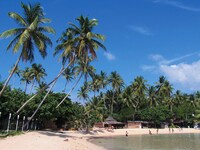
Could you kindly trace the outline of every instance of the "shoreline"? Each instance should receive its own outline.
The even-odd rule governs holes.
[[[126,131],[127,131],[129,136],[136,135],[148,135],[150,130],[153,135],[157,135],[157,129],[150,129],[146,128],[144,129],[115,129],[111,131],[111,130],[108,131],[104,129],[96,129],[87,133],[79,131],[61,131],[63,132],[55,131],[34,131],[12,137],[8,137],[6,138],[0,139],[0,146],[2,149],[17,150],[27,150],[25,149],[34,150],[41,150],[45,149],[52,150],[93,150],[107,150],[103,147],[101,147],[92,143],[91,140],[95,139],[96,138],[106,138],[118,136],[125,136]],[[196,134],[200,134],[200,130],[191,128],[183,128],[183,130],[178,129],[174,127],[174,132],[169,133],[169,129],[159,129],[158,134],[191,134],[189,133]]]

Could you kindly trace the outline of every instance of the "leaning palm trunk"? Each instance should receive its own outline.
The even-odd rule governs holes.
[[[46,99],[48,95],[54,86],[57,80],[55,80],[48,91],[43,99],[40,103],[37,108],[32,115],[28,121],[25,125],[26,127],[35,115],[43,103]]]
[[[22,108],[27,104],[29,103],[27,102],[29,102],[40,93],[50,86],[50,85],[58,80],[58,79],[67,68],[72,64],[74,60],[72,60],[66,67],[65,69],[62,67],[61,71],[60,71],[56,77],[57,78],[53,78],[55,79],[53,80],[45,87],[40,90],[35,94],[21,106],[17,112],[18,114]]]
[[[57,80],[62,73],[61,72],[63,72],[64,69],[62,68],[60,72],[55,79],[53,80],[46,86],[40,90],[30,98],[20,107],[16,113],[18,114],[21,110],[23,107],[24,107],[34,98],[40,93],[42,92],[47,88],[53,83],[56,81],[57,81]]]
[[[56,107],[57,109],[64,101],[71,93],[75,88],[79,82],[83,75],[83,73],[82,73],[77,81],[72,88],[68,93],[63,99]]]
[[[1,97],[5,89],[8,84],[8,83],[13,75],[18,65],[22,55],[22,53],[21,53],[14,66],[12,70],[5,83],[3,87],[0,92],[0,97]]]

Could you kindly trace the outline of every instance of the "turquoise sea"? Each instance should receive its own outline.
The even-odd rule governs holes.
[[[165,134],[161,135],[157,134],[159,135],[142,135],[130,136],[126,137],[124,136],[110,137],[93,139],[92,142],[93,143],[97,145],[102,146],[109,150],[200,150],[200,134]]]

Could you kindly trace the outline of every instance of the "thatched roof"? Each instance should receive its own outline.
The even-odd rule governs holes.
[[[106,121],[103,123],[108,124],[124,124],[124,123],[116,121],[112,116],[108,116],[108,118],[104,120]]]

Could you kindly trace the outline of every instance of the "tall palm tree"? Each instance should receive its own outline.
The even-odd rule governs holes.
[[[120,90],[124,85],[124,82],[120,75],[115,71],[113,72],[111,72],[110,76],[108,78],[108,83],[111,85],[113,94],[111,104],[111,108],[110,113],[112,116],[113,110],[113,109],[115,94],[117,97],[117,95]]]
[[[56,47],[55,51],[55,55],[62,51],[61,56],[63,64],[64,67],[64,64],[68,61],[70,62],[69,63],[65,69],[62,68],[60,72],[57,76],[53,81],[51,86],[49,90],[43,99],[40,103],[35,111],[31,117],[31,119],[32,119],[44,101],[55,84],[57,80],[67,67],[68,67],[76,62],[76,60],[83,61],[83,63],[87,64],[89,60],[90,57],[94,59],[94,58],[98,57],[96,55],[95,49],[96,50],[100,47],[104,49],[105,51],[105,46],[98,40],[102,40],[101,41],[105,39],[103,35],[94,33],[92,32],[94,28],[94,27],[98,25],[98,21],[95,19],[89,20],[89,18],[87,17],[80,16],[80,17],[76,19],[79,23],[79,27],[74,24],[70,23],[70,26],[62,36],[59,40],[61,43]],[[65,97],[69,96],[67,94]],[[64,100],[60,101],[63,102],[63,101]]]
[[[47,76],[45,69],[43,68],[41,64],[34,64],[36,63],[32,64],[32,68],[30,69],[31,75],[30,76],[32,81],[32,85],[30,90],[30,94],[31,94],[33,87],[36,81],[37,84],[40,84],[41,80],[44,79],[44,76]]]
[[[14,36],[14,38],[9,44],[7,48],[7,50],[11,48],[12,48],[13,52],[17,52],[20,51],[20,54],[11,72],[4,85],[4,86],[0,92],[0,96],[2,95],[4,90],[12,76],[20,60],[24,61],[28,61],[32,62],[34,59],[34,46],[36,46],[40,53],[42,57],[45,57],[47,54],[46,50],[48,45],[52,46],[52,43],[49,37],[48,37],[43,33],[55,33],[54,29],[48,26],[42,26],[43,24],[51,22],[49,21],[51,20],[47,18],[46,19],[44,14],[43,9],[39,3],[33,5],[29,4],[28,5],[21,3],[21,8],[22,6],[24,17],[19,14],[15,12],[11,12],[8,14],[11,18],[15,20],[19,26],[21,27],[8,30],[0,34],[1,39],[2,38],[7,38],[11,36]]]
[[[133,91],[134,103],[134,113],[136,113],[140,106],[142,106],[145,102],[146,98],[147,86],[146,82],[148,82],[141,76],[137,76],[134,80],[131,85]],[[133,118],[134,120],[134,116],[133,114]]]
[[[78,62],[80,67],[82,65],[83,70],[90,62],[91,61],[97,57],[96,52],[96,50],[100,47],[106,50],[105,46],[101,43],[100,42],[100,41],[104,41],[104,36],[100,34],[93,33],[94,27],[98,25],[98,21],[95,19],[91,19],[91,20],[87,17],[81,16],[76,19],[77,20],[79,24],[78,26],[74,24],[70,23],[69,22],[70,27],[66,29],[66,30],[59,39],[58,41],[62,42],[56,47],[54,55],[55,55],[61,52],[61,56],[63,64],[68,60],[68,61],[72,61],[73,63]],[[87,68],[87,71],[82,70],[82,74],[83,72],[86,80],[87,82],[87,77],[89,73]],[[79,73],[81,70],[78,69],[76,74],[80,74]],[[79,79],[77,83],[78,83],[82,76],[81,74]],[[73,86],[73,88],[69,91],[72,91],[75,86]],[[68,95],[67,93],[66,98]],[[57,106],[58,107],[61,103]],[[63,101],[64,100],[60,101],[63,102]]]

